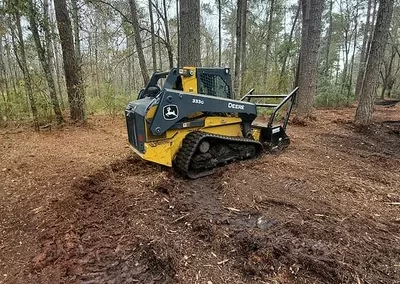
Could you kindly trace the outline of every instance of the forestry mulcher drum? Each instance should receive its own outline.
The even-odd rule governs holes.
[[[174,168],[185,176],[193,179],[212,174],[216,167],[235,161],[257,157],[264,152],[284,149],[291,143],[286,133],[286,128],[298,88],[294,89],[290,94],[280,95],[254,95],[254,88],[239,100],[233,99],[230,69],[226,68],[206,68],[186,67],[184,68],[174,68],[167,72],[157,72],[153,74],[147,86],[141,90],[136,101],[130,102],[125,111],[129,142],[135,153],[145,160]],[[262,110],[264,114],[269,114],[269,121],[264,124],[256,123],[257,110]]]

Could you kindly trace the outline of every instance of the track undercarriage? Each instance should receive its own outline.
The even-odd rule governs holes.
[[[213,174],[216,167],[227,164],[234,161],[255,158],[263,151],[263,145],[259,142],[254,140],[241,137],[236,137],[217,135],[198,131],[190,133],[186,136],[182,143],[182,147],[177,154],[174,165],[176,169],[188,177],[193,179]]]

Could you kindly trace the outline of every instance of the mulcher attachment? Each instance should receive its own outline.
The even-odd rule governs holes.
[[[259,100],[255,103],[258,108],[265,108],[272,111],[268,121],[268,125],[260,125],[256,123],[253,123],[252,127],[260,129],[260,141],[263,145],[266,151],[282,150],[287,147],[290,143],[290,139],[286,134],[286,129],[293,106],[297,95],[298,87],[296,87],[291,93],[282,95],[253,95],[254,89],[252,89],[245,95],[241,99],[241,101]],[[284,115],[280,125],[274,126],[274,122],[276,119],[278,113],[286,103],[288,106]],[[258,101],[266,101],[271,100],[280,100],[280,103],[261,103]]]

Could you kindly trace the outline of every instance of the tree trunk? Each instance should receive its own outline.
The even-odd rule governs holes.
[[[79,25],[79,19],[78,4],[78,0],[71,0],[72,8],[71,10],[72,14],[73,23],[74,39],[75,52],[76,54],[77,62],[81,67],[82,63],[81,50],[80,44]],[[54,0],[56,1],[58,0]]]
[[[158,50],[159,64],[160,70],[163,70],[162,53],[161,45],[160,28],[160,14],[158,14],[158,23],[157,36],[158,42],[157,40]],[[156,8],[158,11],[158,1],[156,1]],[[177,65],[178,68],[179,66],[180,59],[176,59],[178,60]],[[178,40],[178,44],[179,44],[180,40],[179,38]],[[178,46],[178,50],[180,50],[180,47]]]
[[[17,60],[19,66],[23,74],[24,80],[24,85],[26,93],[28,97],[29,102],[32,113],[35,131],[39,131],[38,113],[34,97],[31,79],[27,63],[24,40],[22,31],[20,15],[18,9],[13,9],[14,14],[15,18],[15,23],[17,27],[17,36],[19,44],[16,43],[13,35],[13,40],[14,50]],[[18,48],[19,50],[19,56],[18,53]]]
[[[97,24],[96,22],[96,26],[94,30],[94,48],[95,66],[95,93],[97,97],[100,97],[100,78],[99,57],[99,36]]]
[[[219,26],[218,35],[218,48],[219,46],[218,53],[218,66],[221,67],[222,59],[222,14],[221,16],[222,11],[221,0],[218,0],[218,28]]]
[[[382,86],[381,95],[380,97],[383,101],[385,97],[386,86],[386,83],[384,82]]]
[[[156,54],[155,35],[154,22],[152,4],[152,0],[148,0],[149,11],[150,21],[151,40],[152,61],[153,72],[155,72],[157,69]]]
[[[48,52],[47,55],[45,49],[42,44],[39,33],[38,26],[36,21],[37,17],[37,12],[33,2],[33,0],[28,0],[29,10],[29,18],[30,28],[32,33],[36,48],[39,59],[41,65],[48,85],[50,97],[54,112],[56,116],[57,122],[60,123],[64,121],[60,108],[57,96],[54,80],[49,62],[50,58]]]
[[[392,72],[394,60],[396,56],[396,52],[394,46],[392,46],[389,58],[389,61],[387,65],[386,61],[384,65],[383,63],[384,71],[385,72],[381,71],[382,79],[382,86],[381,99],[384,99],[386,89],[389,89],[390,82],[392,77]]]
[[[179,0],[176,0],[176,5],[177,23],[177,58],[176,56],[177,67],[181,66],[180,65],[180,31],[180,24],[179,7]]]
[[[316,94],[317,82],[317,73],[318,53],[320,42],[322,22],[323,1],[317,0],[302,0],[303,23],[300,55],[299,78],[298,82],[299,84],[297,116],[297,120],[301,121],[302,120],[311,118],[313,110],[313,101]]]
[[[80,68],[74,48],[74,44],[72,31],[72,27],[66,4],[66,0],[55,0],[54,2],[57,22],[61,44],[63,56],[64,69],[66,80],[68,99],[70,107],[70,116],[73,121],[77,121],[86,122],[86,106],[83,88],[82,76]]]
[[[247,67],[246,56],[247,52],[246,48],[247,36],[247,0],[242,0],[242,4],[243,6],[241,12],[241,18],[242,16],[241,23],[241,37],[242,35],[241,44],[241,72],[240,70],[241,77],[240,82],[241,80],[240,89],[240,93],[244,93],[245,92],[244,87],[245,89]]]
[[[7,64],[9,75],[10,73],[11,82],[13,89],[14,94],[17,94],[17,90],[16,85],[17,76],[13,76],[13,73],[16,74],[15,70],[15,66],[16,65],[12,64],[11,58],[11,54],[10,50],[11,48],[9,44],[9,43],[6,42],[5,47],[7,60]],[[13,33],[10,34],[13,36]],[[13,37],[12,38],[13,40]]]
[[[332,34],[333,26],[333,18],[332,14],[333,4],[333,0],[330,0],[329,11],[329,25],[327,35],[326,46],[325,65],[324,72],[327,77],[329,75],[330,67],[330,50]]]
[[[393,86],[395,82],[395,78],[394,76],[390,78],[387,86],[387,97],[390,98],[391,98],[391,94],[393,87]]]
[[[181,63],[182,66],[201,66],[200,43],[200,1],[196,0],[184,0],[180,2],[180,37]]]
[[[136,0],[129,0],[131,15],[133,26],[135,37],[135,41],[137,53],[138,55],[139,63],[143,80],[144,86],[146,86],[149,80],[149,77],[147,68],[144,55],[141,38],[140,31],[139,21],[137,13]]]
[[[46,18],[46,14],[48,19],[51,24],[47,25],[51,28],[50,29],[47,34],[47,37],[51,38],[50,39],[46,39],[47,46],[50,42],[52,46],[48,46],[48,51],[54,54],[55,64],[54,69],[55,67],[55,75],[57,84],[57,88],[61,104],[62,111],[63,109],[64,111],[65,107],[63,96],[64,90],[63,92],[62,84],[61,84],[63,73],[59,70],[61,69],[60,65],[59,50],[59,45],[55,40],[55,35],[56,35],[54,22],[55,23],[56,21],[52,15],[53,14],[48,11],[45,12],[45,16]],[[45,10],[49,4],[48,0],[44,0],[44,4]]]
[[[172,49],[170,41],[169,27],[168,20],[168,16],[167,9],[166,0],[163,0],[163,4],[164,16],[163,15],[165,29],[166,37],[166,44],[168,55],[169,63],[169,67],[172,68],[173,68],[173,56]]]
[[[354,62],[356,51],[358,36],[358,25],[359,9],[358,11],[359,4],[358,0],[357,1],[357,3],[356,14],[354,18],[355,25],[354,28],[354,35],[353,48],[351,60],[351,64],[350,71],[348,88],[347,93],[347,105],[349,105],[350,101],[349,102],[353,86],[353,78]]]
[[[371,13],[370,12],[373,0],[368,0],[366,21],[363,33],[363,40],[360,55],[360,59],[359,68],[356,81],[355,97],[358,99],[362,87],[362,83],[365,71],[365,68],[367,56],[367,45],[369,40],[370,34],[369,34],[371,22],[370,24]]]
[[[235,58],[235,53],[236,49],[235,42],[235,33],[233,32],[230,32],[230,42],[231,42],[229,54],[228,61],[229,59],[229,65],[232,69],[234,68]],[[234,31],[236,26],[236,24],[233,20],[230,26],[231,30],[232,31]]]
[[[381,0],[380,3],[372,41],[366,68],[361,94],[355,117],[355,122],[360,125],[365,126],[371,123],[374,102],[379,79],[379,69],[384,56],[386,46],[393,12],[394,0]]]
[[[281,68],[279,79],[278,88],[281,90],[283,86],[284,82],[284,78],[286,70],[286,66],[288,58],[289,58],[290,48],[292,42],[293,36],[298,18],[300,13],[300,9],[301,7],[299,4],[296,13],[290,32],[287,46],[285,50],[285,53]]]
[[[342,73],[341,91],[341,95],[344,95],[344,91],[347,90],[348,74],[349,64],[350,42],[351,39],[350,34],[350,24],[349,19],[345,19],[346,22],[344,26],[345,26],[343,30],[344,36],[343,48],[344,66]],[[348,16],[348,9],[346,12]],[[338,106],[339,102],[337,102]]]
[[[266,89],[268,87],[267,84],[268,73],[269,65],[269,55],[271,46],[272,32],[272,24],[273,18],[275,11],[275,0],[270,0],[270,7],[268,23],[267,32],[266,44],[265,51],[265,61],[264,68],[263,85]]]
[[[5,86],[5,96],[4,100],[5,106],[5,115],[7,119],[10,113],[10,93],[8,81],[7,71],[6,66],[4,62],[3,55],[3,37],[0,37],[0,77],[3,82],[4,82]],[[2,91],[3,93],[3,88]]]
[[[370,27],[368,40],[367,45],[367,51],[366,49],[367,54],[369,54],[372,42],[373,39],[372,39],[374,32],[374,30],[376,25],[377,9],[378,4],[378,0],[373,0],[373,4],[372,19],[369,27]],[[367,62],[367,59],[366,60]]]
[[[242,31],[241,27],[242,25],[241,20],[242,22],[242,9],[243,5],[242,4],[244,0],[237,0],[237,7],[236,28],[236,45],[234,69],[234,91],[235,97],[236,97],[240,96],[238,95],[241,85],[241,56],[242,38],[242,34],[241,36]]]

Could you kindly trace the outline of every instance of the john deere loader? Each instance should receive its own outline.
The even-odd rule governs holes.
[[[263,152],[287,147],[290,141],[285,131],[295,98],[297,92],[297,88],[287,95],[254,95],[252,90],[238,100],[233,99],[230,68],[203,68],[187,67],[185,68],[174,68],[167,72],[157,72],[153,74],[148,84],[139,94],[137,100],[129,103],[125,110],[128,138],[129,142],[135,153],[145,160],[174,168],[185,176],[193,179],[212,174],[216,167],[235,161],[257,157]],[[264,107],[264,112],[270,114],[268,122],[264,124],[255,123],[257,111]],[[285,105],[285,110],[278,123],[275,122],[278,113]],[[270,99],[275,103],[265,103]],[[251,102],[257,99],[258,103]]]

